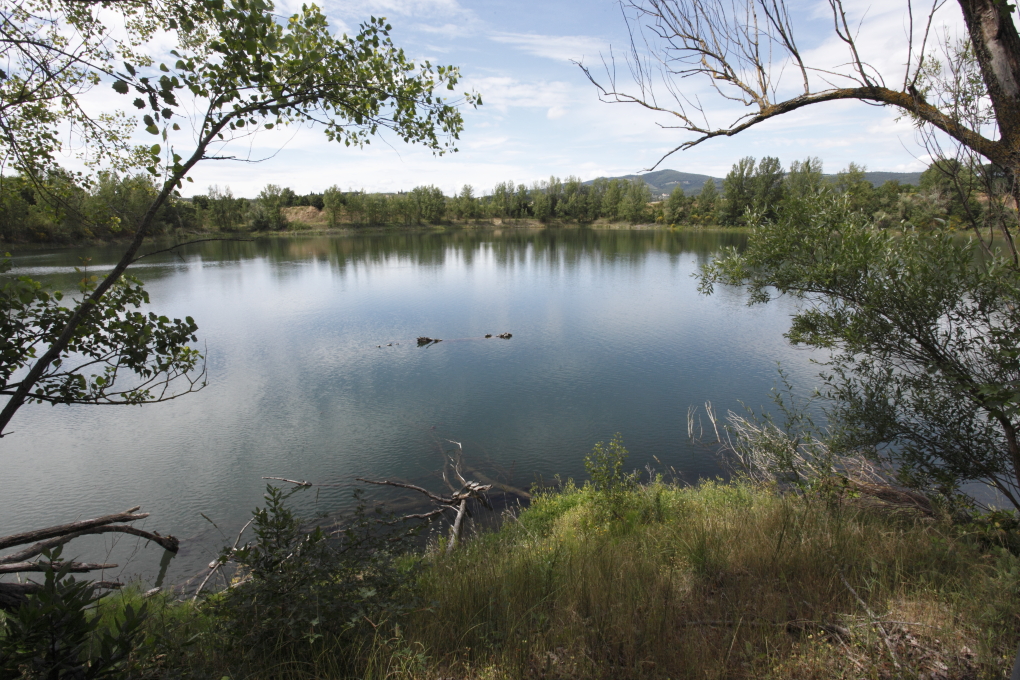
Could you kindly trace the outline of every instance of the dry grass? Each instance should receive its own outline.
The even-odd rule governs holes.
[[[630,494],[623,517],[607,514],[592,491],[573,488],[536,498],[534,504],[497,533],[481,536],[451,557],[430,553],[421,583],[424,607],[390,640],[377,644],[373,669],[380,677],[534,678],[901,677],[934,678],[1006,677],[1017,636],[1017,559],[1003,551],[984,553],[955,528],[931,519],[780,495],[762,486],[707,484],[695,489],[654,484]]]

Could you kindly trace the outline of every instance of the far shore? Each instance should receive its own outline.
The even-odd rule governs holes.
[[[439,233],[470,230],[524,230],[563,229],[631,230],[690,232],[710,231],[747,232],[747,227],[668,225],[657,223],[646,223],[612,222],[601,220],[589,223],[555,220],[544,222],[535,219],[486,218],[470,220],[451,220],[436,224],[405,225],[401,224],[356,224],[348,223],[335,227],[329,227],[324,224],[311,224],[294,220],[286,230],[268,231],[255,231],[244,229],[225,231],[179,231],[146,237],[146,242],[161,242],[172,239],[183,241],[197,241],[215,239],[232,239],[245,240],[268,237],[335,236],[381,233]],[[80,248],[122,244],[128,244],[130,236],[115,239],[88,239],[71,242],[0,242],[0,252]]]

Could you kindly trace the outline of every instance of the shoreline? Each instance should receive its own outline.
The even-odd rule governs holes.
[[[345,236],[364,234],[422,233],[447,233],[465,231],[527,230],[534,231],[553,229],[620,231],[711,232],[746,233],[747,227],[705,226],[675,226],[652,223],[597,222],[580,224],[573,222],[542,222],[530,219],[493,219],[488,221],[454,222],[432,225],[349,225],[338,227],[299,225],[292,229],[277,231],[238,231],[180,232],[146,237],[145,243],[159,243],[176,240],[182,243],[206,240],[253,240],[266,237]],[[0,253],[7,253],[16,249],[22,251],[33,251],[112,246],[129,243],[130,237],[107,240],[94,239],[72,242],[10,242],[0,243]]]

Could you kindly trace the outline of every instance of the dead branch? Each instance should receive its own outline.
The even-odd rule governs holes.
[[[33,544],[16,552],[0,557],[0,574],[38,572],[43,572],[51,566],[45,562],[31,559],[83,535],[107,533],[125,533],[138,536],[159,545],[169,552],[176,553],[180,546],[177,538],[143,530],[124,524],[148,517],[150,513],[136,513],[140,505],[126,511],[71,523],[0,537],[0,550],[28,544]],[[29,594],[40,591],[41,584],[31,583],[0,583],[0,609],[16,609]],[[78,573],[84,573],[115,568],[120,565],[113,564],[76,562],[66,563],[56,562],[52,568]],[[97,588],[119,588],[119,583],[101,581],[91,584]]]
[[[6,536],[0,538],[0,550],[73,532],[92,527],[121,522],[127,522],[148,517],[148,513],[133,514],[141,507],[137,506],[123,512],[57,526]]]
[[[831,63],[808,64],[796,41],[794,23],[785,0],[628,0],[622,3],[631,45],[627,60],[634,80],[631,93],[618,83],[612,54],[602,60],[604,74],[597,76],[586,65],[575,61],[606,103],[631,103],[668,116],[672,123],[660,125],[693,133],[693,137],[665,153],[651,168],[657,167],[666,157],[715,137],[732,136],[765,121],[803,107],[830,101],[853,99],[872,105],[896,107],[911,116],[920,125],[936,128],[997,164],[1012,168],[1016,165],[1005,131],[1001,140],[986,136],[984,129],[961,119],[952,107],[929,103],[916,87],[929,55],[923,54],[943,0],[934,0],[926,21],[915,23],[909,2],[909,48],[902,79],[893,73],[883,74],[862,54],[859,36],[863,19],[850,18],[842,0],[827,0],[831,36],[842,45],[843,55]],[[711,122],[699,96],[688,85],[692,77],[703,81],[723,103],[741,104],[741,110],[718,122]],[[969,23],[972,42],[982,44],[981,21],[974,19]],[[965,12],[981,17],[985,11],[969,0],[960,0]],[[992,69],[983,47],[976,52],[984,72]],[[993,81],[988,88],[994,106],[1003,99]],[[788,66],[796,70],[797,88],[784,73]],[[654,89],[663,85],[672,101],[664,101]],[[1016,124],[1010,119],[997,121],[1011,132]],[[920,41],[921,51],[915,53],[915,37]],[[902,86],[887,86],[888,82],[902,81]]]
[[[893,665],[897,670],[902,669],[888,633],[879,618],[870,608],[857,592],[850,584],[840,569],[839,575],[842,582],[862,607],[879,631],[890,655]]]
[[[37,562],[15,562],[17,563],[0,564],[0,574],[7,573],[42,572],[46,570],[47,565]],[[72,562],[61,566],[69,572],[81,573],[90,571],[116,568],[118,564],[87,563]]]
[[[300,487],[309,487],[313,486],[313,483],[306,481],[300,481],[288,479],[287,478],[263,476],[262,479],[267,480],[272,480],[281,481],[293,484]]]
[[[453,551],[460,540],[465,515],[469,515],[467,502],[472,499],[478,500],[488,509],[493,509],[485,494],[494,486],[466,480],[460,470],[460,455],[456,458],[448,457],[443,472],[443,478],[451,490],[451,495],[447,496],[436,494],[422,487],[416,485],[388,480],[371,480],[357,477],[358,481],[376,485],[397,487],[416,491],[425,495],[438,506],[431,512],[405,515],[386,524],[393,524],[414,519],[431,521],[441,516],[444,511],[451,510],[456,512],[452,526],[447,550],[448,554]],[[458,490],[448,480],[446,467],[451,469],[462,485]],[[462,451],[461,445],[457,442],[451,442],[457,444]]]
[[[217,559],[209,565],[210,570],[199,586],[194,595],[192,601],[196,601],[206,584],[219,568],[229,560],[236,551],[242,535],[254,520],[254,516],[245,524],[239,532],[232,547],[231,548],[227,559]],[[311,486],[311,483],[299,483],[299,486]],[[277,478],[264,478],[262,479],[279,479]]]
[[[467,499],[465,498],[460,503],[455,521],[451,530],[450,539],[447,545],[446,553],[451,554],[458,542],[461,532],[462,523],[467,507]]]
[[[836,453],[821,439],[805,434],[792,435],[768,420],[763,422],[729,411],[724,428],[727,437],[721,438],[715,429],[719,453],[751,480],[760,483],[790,483],[802,485],[836,478],[858,497],[849,499],[859,506],[890,511],[915,511],[932,518],[937,512],[930,499],[922,493],[896,484],[892,474],[861,455]],[[696,411],[692,406],[688,414],[688,434],[694,441],[700,441],[700,436],[695,436],[694,418]],[[712,412],[710,404],[705,406],[714,428],[716,417]]]

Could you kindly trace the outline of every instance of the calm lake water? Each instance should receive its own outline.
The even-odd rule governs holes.
[[[168,579],[178,581],[195,573],[232,539],[261,499],[267,475],[329,484],[294,497],[302,513],[349,510],[354,477],[397,478],[442,490],[441,457],[461,442],[468,466],[521,488],[554,476],[583,478],[583,457],[595,443],[621,432],[635,468],[677,469],[688,482],[723,473],[712,452],[687,441],[686,410],[709,399],[719,412],[768,405],[778,361],[805,392],[817,383],[816,353],[791,347],[783,337],[794,306],[789,300],[748,308],[742,291],[724,288],[709,297],[698,294],[693,273],[722,247],[742,244],[737,234],[570,229],[299,237],[199,244],[144,260],[134,270],[152,296],[152,309],[168,316],[194,316],[208,359],[208,388],[176,401],[142,407],[23,407],[0,446],[4,474],[0,496],[0,535],[140,506],[151,514],[144,527],[182,538],[182,553],[169,564]],[[58,287],[70,286],[83,256],[97,274],[118,258],[118,248],[16,252],[14,269]],[[70,554],[122,562],[124,576],[155,577],[163,551],[125,539],[98,538],[69,549]],[[440,344],[418,348],[416,336],[443,338]],[[511,332],[509,341],[482,336]]]

